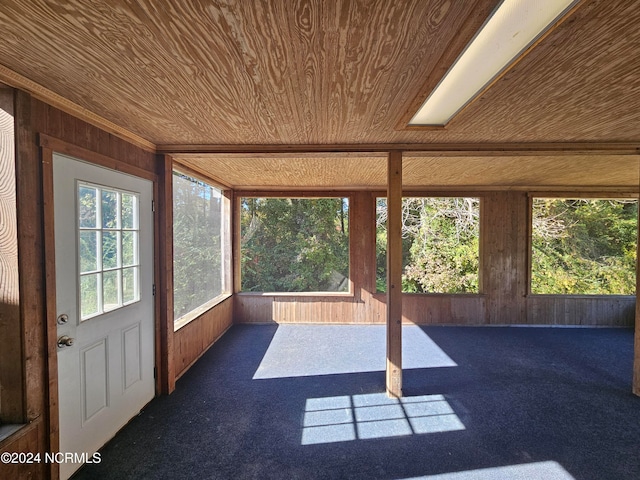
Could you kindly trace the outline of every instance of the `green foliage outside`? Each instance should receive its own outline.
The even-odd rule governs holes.
[[[348,291],[349,269],[348,200],[344,198],[299,199],[291,198],[242,198],[241,203],[241,274],[243,291],[274,292]]]
[[[222,208],[220,191],[202,182],[178,173],[174,172],[173,182],[174,226],[174,318],[177,319],[221,294],[223,289],[222,280],[222,247],[221,228]]]
[[[479,198],[444,198],[422,197],[419,198],[404,198],[402,203],[403,215],[402,234],[403,240],[403,266],[402,291],[408,293],[478,293],[479,245]],[[377,273],[376,282],[378,291],[386,291],[386,244],[387,240],[386,221],[386,199],[382,198],[377,200],[377,232],[376,245]]]
[[[532,292],[538,294],[635,294],[635,287],[638,201],[632,200],[545,199],[535,198],[533,204],[532,259]]]

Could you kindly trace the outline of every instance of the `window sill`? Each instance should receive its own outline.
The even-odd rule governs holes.
[[[531,293],[525,296],[528,298],[554,298],[577,299],[595,299],[613,298],[628,299],[637,297],[635,294],[537,294]]]
[[[195,309],[179,318],[174,321],[174,332],[180,329],[191,322],[232,296],[232,294],[228,293],[224,293],[219,295],[208,302]]]
[[[347,298],[354,297],[353,292],[240,292],[235,295],[244,296],[271,297],[338,297]]]
[[[27,424],[4,424],[0,426],[0,443],[6,439],[18,431]]]
[[[445,297],[468,298],[472,298],[484,297],[488,296],[484,293],[422,293],[402,292],[402,296],[428,297]],[[386,297],[388,292],[376,292],[373,296],[382,297]]]

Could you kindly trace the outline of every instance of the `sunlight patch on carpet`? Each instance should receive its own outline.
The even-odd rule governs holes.
[[[304,445],[384,438],[422,434],[428,434],[464,430],[464,426],[443,395],[429,395],[398,398],[390,398],[384,393],[380,393],[307,399],[303,419],[301,444]]]
[[[386,326],[376,325],[280,325],[277,330],[259,366],[252,379],[264,379],[384,371],[386,366]],[[403,326],[402,333],[403,369],[411,369],[453,367],[458,366],[419,326]]]

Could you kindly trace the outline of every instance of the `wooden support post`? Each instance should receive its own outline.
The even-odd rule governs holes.
[[[171,394],[175,389],[176,375],[174,363],[174,313],[173,290],[173,167],[172,158],[168,155],[158,155],[159,180],[158,211],[157,216],[158,220],[159,244],[160,297],[160,388],[162,394]]]
[[[634,394],[640,396],[640,303],[638,300],[638,296],[640,292],[640,209],[639,207],[638,224],[638,240],[636,260],[636,298],[635,321],[634,361],[633,368],[633,383],[632,388]]]
[[[402,254],[402,151],[391,151],[388,158],[387,175],[387,289],[387,351],[386,374],[386,392],[391,397],[402,397],[402,391]]]

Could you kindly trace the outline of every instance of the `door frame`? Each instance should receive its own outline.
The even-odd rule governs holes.
[[[123,161],[82,148],[41,133],[39,139],[42,167],[43,217],[45,288],[46,296],[45,311],[45,334],[47,345],[47,386],[48,411],[45,425],[49,426],[48,436],[50,452],[59,452],[59,419],[58,390],[56,281],[53,179],[53,152],[73,157],[85,162],[151,181],[153,185],[153,194],[154,204],[158,206],[159,176],[154,172],[150,172]],[[161,317],[160,295],[154,295],[154,342],[155,392],[156,397],[162,392],[162,374],[166,370],[162,368],[162,353],[166,347],[162,342],[166,342],[166,336],[161,335]],[[153,208],[154,223],[154,246],[153,277],[155,286],[162,284],[159,265],[160,239],[158,217],[158,208]],[[50,478],[59,479],[59,466],[53,462],[50,466]]]

